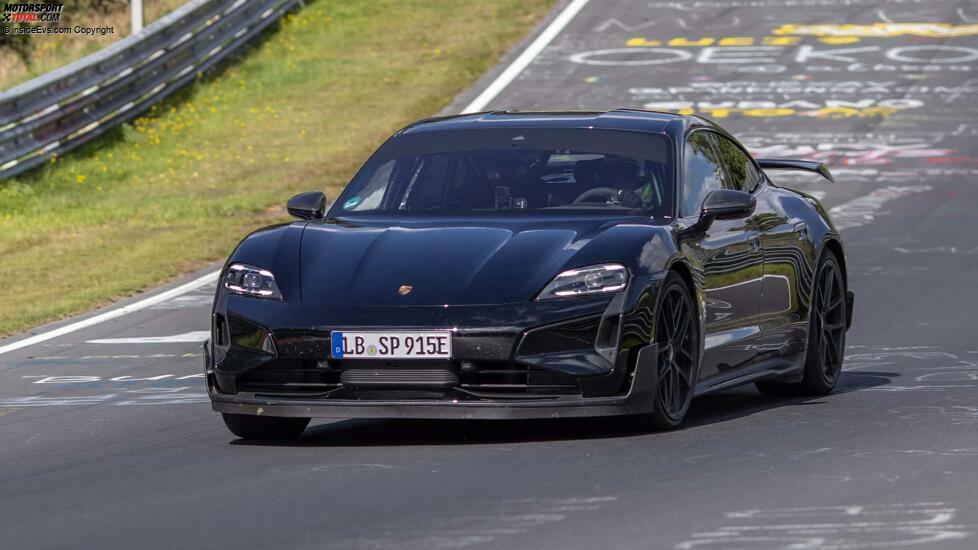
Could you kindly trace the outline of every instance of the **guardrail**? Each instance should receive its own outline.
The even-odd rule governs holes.
[[[91,55],[0,94],[0,178],[11,177],[88,142],[113,127],[133,118],[195,78],[197,74],[211,67],[242,46],[301,0],[192,0],[144,29]]]

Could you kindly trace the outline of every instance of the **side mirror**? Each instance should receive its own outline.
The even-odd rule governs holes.
[[[742,191],[726,189],[717,189],[709,193],[702,204],[700,221],[726,220],[744,218],[752,214],[756,206],[756,199],[752,194]]]
[[[310,220],[322,218],[324,216],[326,204],[326,197],[324,193],[317,191],[299,194],[288,200],[287,207],[288,213],[293,216],[302,219]]]
[[[756,206],[756,199],[752,194],[742,191],[726,189],[719,189],[710,192],[704,200],[701,208],[701,212],[698,221],[681,232],[681,238],[693,238],[706,232],[715,220],[724,220],[745,218],[752,214]]]

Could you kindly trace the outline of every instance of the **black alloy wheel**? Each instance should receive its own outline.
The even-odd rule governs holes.
[[[700,347],[698,317],[688,288],[679,275],[673,272],[664,281],[654,328],[654,341],[658,346],[658,380],[653,411],[649,419],[651,426],[656,429],[671,429],[680,426],[684,420],[695,391],[699,368]]]
[[[846,330],[846,299],[841,272],[833,256],[829,261],[823,263],[819,273],[817,290],[813,304],[813,321],[811,326],[810,345],[814,345],[819,370],[823,384],[829,386],[829,391],[835,386],[842,368]]]
[[[756,385],[761,393],[774,396],[793,395],[826,395],[832,392],[838,381],[842,369],[847,327],[847,306],[845,284],[839,262],[833,253],[827,251],[818,265],[812,296],[810,314],[808,340],[803,379],[798,383],[761,382]]]

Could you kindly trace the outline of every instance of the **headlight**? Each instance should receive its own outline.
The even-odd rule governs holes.
[[[537,300],[543,300],[581,295],[619,291],[625,288],[628,280],[628,274],[626,268],[619,264],[605,264],[579,268],[563,272],[556,276],[538,295]]]
[[[270,271],[249,265],[236,263],[231,265],[228,269],[224,279],[224,286],[232,292],[238,294],[255,297],[282,300],[282,295],[276,283],[274,275]]]

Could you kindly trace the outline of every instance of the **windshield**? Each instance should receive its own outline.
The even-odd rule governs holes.
[[[669,143],[664,136],[632,132],[579,129],[487,129],[483,130],[453,130],[396,136],[384,144],[356,176],[331,209],[331,217],[365,214],[423,215],[539,212],[543,211],[641,213],[656,217],[671,216],[673,190]]]

